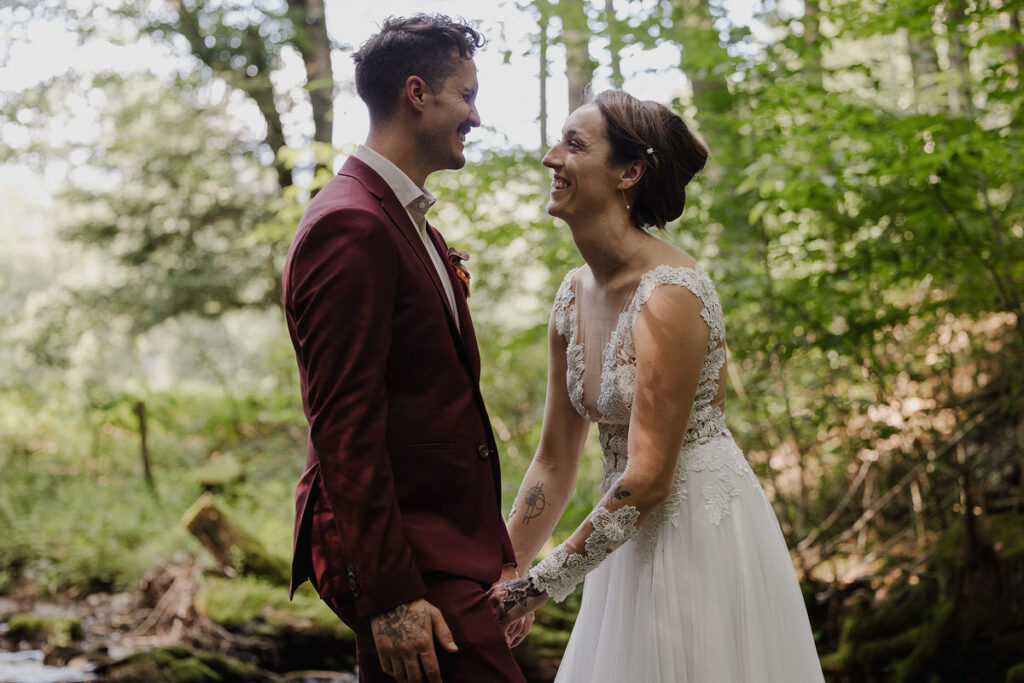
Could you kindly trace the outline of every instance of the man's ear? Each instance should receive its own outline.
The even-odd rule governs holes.
[[[422,78],[415,75],[411,75],[406,79],[402,95],[412,108],[418,112],[422,112],[425,106],[425,100],[427,95],[430,91],[428,86]]]
[[[635,186],[642,178],[646,169],[645,165],[638,160],[633,160],[624,166],[622,172],[617,188],[621,190],[627,190]]]

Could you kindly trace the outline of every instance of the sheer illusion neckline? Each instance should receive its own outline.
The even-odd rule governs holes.
[[[691,271],[699,274],[703,272],[699,266],[674,266],[666,264],[659,264],[642,273],[633,286],[631,293],[623,298],[624,302],[610,331],[609,337],[601,349],[601,367],[597,378],[598,390],[595,412],[591,412],[585,401],[587,395],[584,379],[586,372],[586,340],[580,338],[584,327],[579,297],[577,276],[583,267],[576,268],[569,283],[566,311],[569,322],[569,335],[567,352],[570,374],[575,374],[575,392],[571,392],[572,401],[580,415],[592,422],[601,422],[607,413],[601,407],[607,403],[612,388],[611,384],[617,351],[621,346],[620,342],[624,334],[631,331],[637,309],[637,298],[645,281],[654,277],[657,271],[667,269],[675,271]]]

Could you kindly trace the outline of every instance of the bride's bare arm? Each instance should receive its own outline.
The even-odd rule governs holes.
[[[613,550],[630,538],[645,518],[651,514],[669,493],[697,388],[710,330],[701,317],[702,302],[687,289],[669,285],[656,288],[634,325],[634,342],[637,360],[635,391],[630,421],[627,467],[591,514],[566,541],[521,579],[505,584],[501,610],[505,619],[513,619],[538,606],[549,596],[560,601],[596,566]]]
[[[566,387],[566,340],[557,330],[553,314],[548,331],[548,369],[547,390],[540,442],[532,462],[525,475],[510,514],[508,527],[521,575],[525,572],[553,531],[563,512],[574,489],[579,457],[586,438],[589,423],[577,413],[570,402]]]

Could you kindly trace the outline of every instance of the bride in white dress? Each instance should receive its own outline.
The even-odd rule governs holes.
[[[556,296],[550,321],[548,390],[540,444],[515,501],[508,525],[521,572],[509,570],[492,590],[491,602],[505,624],[519,624],[548,598],[561,602],[586,575],[581,607],[556,679],[557,683],[799,683],[824,681],[800,590],[776,517],[756,478],[725,425],[725,329],[722,310],[710,278],[689,255],[646,232],[681,215],[687,182],[704,166],[708,152],[673,112],[654,102],[642,102],[621,91],[606,91],[570,115],[560,140],[542,160],[555,173],[548,212],[566,221],[586,265],[567,274]],[[533,568],[525,571],[557,524],[573,491],[580,454],[591,422],[597,422],[605,463],[599,504],[571,536]]]

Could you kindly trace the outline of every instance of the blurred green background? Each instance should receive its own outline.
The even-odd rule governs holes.
[[[709,167],[690,185],[684,217],[668,227],[667,239],[691,252],[715,280],[725,310],[730,354],[728,422],[773,502],[801,579],[829,680],[1024,680],[1024,382],[1024,206],[1022,196],[1023,4],[1010,0],[876,1],[569,0],[475,4],[444,0],[356,10],[329,0],[2,1],[0,9],[0,595],[86,606],[90,596],[143,592],[162,568],[196,565],[185,624],[214,623],[227,633],[257,637],[273,623],[275,637],[293,644],[315,630],[345,638],[307,592],[294,615],[274,581],[214,560],[179,520],[202,493],[212,491],[219,509],[282,561],[290,553],[294,486],[302,467],[305,435],[295,365],[280,308],[280,268],[304,205],[361,140],[362,108],[354,98],[349,55],[384,16],[434,10],[477,19],[490,41],[476,61],[495,122],[472,135],[467,168],[431,176],[427,185],[440,199],[431,218],[452,245],[471,253],[472,310],[483,357],[484,392],[501,448],[506,512],[537,443],[545,388],[547,315],[564,272],[580,262],[565,226],[544,213],[550,175],[539,159],[588,88],[622,87],[675,108],[708,141]],[[575,608],[547,609],[532,641],[519,654],[535,680],[549,680]],[[594,438],[587,446],[576,493],[553,541],[566,536],[596,503],[601,457]],[[307,660],[235,656],[277,671],[323,664],[312,647]],[[26,67],[54,50],[61,68]],[[112,56],[88,66],[96,49]]]

